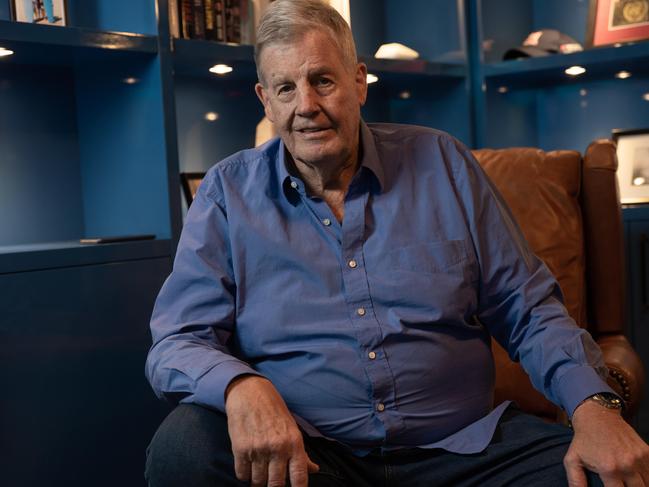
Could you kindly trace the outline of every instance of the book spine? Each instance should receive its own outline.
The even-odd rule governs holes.
[[[225,20],[226,42],[235,43],[241,43],[241,28],[240,5],[240,0],[225,0]]]
[[[194,29],[193,34],[193,38],[200,39],[205,39],[206,35],[205,28],[205,17],[204,0],[193,0]]]
[[[216,28],[216,40],[220,42],[225,42],[226,39],[225,34],[225,0],[214,0],[214,13]]]
[[[178,0],[169,0],[168,6],[169,10],[168,14],[169,14],[170,33],[172,37],[176,38],[180,38],[180,30],[179,11]]]
[[[208,40],[217,40],[216,27],[215,9],[214,0],[204,0],[205,26],[205,38]]]
[[[193,0],[179,0],[180,14],[180,31],[182,38],[187,39],[191,39],[193,35],[194,28],[193,26],[194,22],[193,15]]]
[[[254,45],[256,34],[255,30],[254,9],[252,2],[252,0],[241,0],[240,8],[241,26],[241,43],[243,44]]]

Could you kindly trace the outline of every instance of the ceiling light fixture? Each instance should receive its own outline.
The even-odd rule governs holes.
[[[626,79],[632,76],[632,73],[623,70],[615,74],[615,77],[619,79]]]
[[[224,75],[229,73],[233,71],[233,69],[231,66],[224,64],[216,64],[209,69],[210,72],[219,75]]]
[[[0,47],[0,57],[5,57],[14,54],[14,51],[7,49],[3,47]]]
[[[586,71],[585,67],[579,66],[572,66],[572,67],[565,69],[565,73],[570,76],[578,76],[585,73]]]

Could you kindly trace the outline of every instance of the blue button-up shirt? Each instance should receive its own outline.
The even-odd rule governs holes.
[[[494,377],[490,338],[492,334],[529,373],[536,387],[571,414],[580,401],[593,393],[610,390],[600,376],[605,374],[600,352],[589,335],[574,325],[562,304],[559,287],[547,268],[532,254],[505,204],[468,150],[449,135],[428,128],[361,123],[361,163],[345,198],[343,223],[339,223],[324,200],[309,196],[301,179],[287,171],[284,144],[276,138],[260,148],[240,152],[215,165],[206,176],[187,215],[173,269],[156,302],[151,325],[154,343],[147,360],[147,375],[158,395],[224,410],[224,392],[231,379],[246,373],[261,374],[273,383],[306,433],[338,440],[360,453],[376,448],[439,447],[463,454],[485,449],[506,403],[492,410]]]

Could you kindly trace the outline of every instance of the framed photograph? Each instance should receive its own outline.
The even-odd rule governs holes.
[[[206,173],[192,172],[186,173],[180,173],[181,180],[183,192],[188,207],[190,206],[203,179]]]
[[[67,25],[67,4],[66,0],[11,0],[13,20],[24,22],[52,25],[63,26]]]
[[[591,47],[649,39],[649,0],[590,0],[589,21],[587,35],[587,45]]]
[[[613,139],[617,145],[618,168],[617,173],[620,190],[621,204],[649,203],[649,128],[646,129],[624,130],[617,129],[613,131]]]

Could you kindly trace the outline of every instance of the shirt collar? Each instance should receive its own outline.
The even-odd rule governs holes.
[[[376,147],[373,135],[369,128],[362,119],[360,122],[360,150],[361,156],[360,167],[369,169],[375,176],[379,184],[380,192],[384,186],[384,173]],[[279,180],[285,195],[290,202],[295,205],[299,200],[295,192],[301,193],[305,192],[304,183],[298,178],[290,175],[287,168],[286,159],[286,148],[281,138],[277,158]]]

